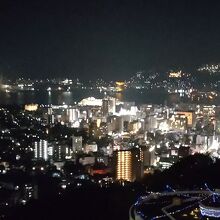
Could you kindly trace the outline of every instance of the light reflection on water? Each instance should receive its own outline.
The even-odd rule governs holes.
[[[28,103],[49,104],[61,104],[66,103],[64,104],[73,105],[75,101],[76,103],[84,98],[92,96],[96,98],[102,98],[105,96],[104,92],[97,90],[74,89],[69,92],[63,91],[42,91],[44,90],[36,91],[23,91],[6,93],[2,91],[0,93],[0,104],[7,105],[12,104],[16,104],[20,105]],[[167,95],[163,92],[159,93],[153,93],[146,90],[136,90],[128,89],[121,93],[115,93],[111,95],[122,101],[134,101],[138,104],[148,103],[163,104],[165,100]]]

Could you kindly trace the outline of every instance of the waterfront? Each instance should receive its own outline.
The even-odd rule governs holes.
[[[27,103],[50,104],[58,105],[63,104],[73,105],[76,102],[78,102],[84,98],[92,96],[96,98],[102,98],[107,94],[103,91],[96,89],[73,89],[69,92],[63,91],[47,91],[43,90],[27,91],[18,91],[8,93],[0,91],[0,105],[11,105],[15,104],[22,105]],[[155,104],[164,104],[164,103],[168,96],[164,91],[155,91],[143,90],[128,89],[121,93],[117,93],[109,94],[117,98],[122,101],[128,101],[133,102],[135,99],[135,103],[139,105],[140,104],[150,103]]]

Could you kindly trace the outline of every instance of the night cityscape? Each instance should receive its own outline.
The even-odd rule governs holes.
[[[100,1],[96,0],[69,1],[36,0],[1,0],[0,5],[0,193],[0,220],[56,220],[60,219],[101,220],[188,220],[199,219],[203,220],[220,219],[220,41],[220,5],[219,1],[175,0]]]

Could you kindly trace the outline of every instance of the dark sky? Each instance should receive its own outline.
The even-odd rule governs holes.
[[[78,1],[54,0],[0,0],[0,71],[6,76],[14,76],[21,75],[34,78],[41,77],[79,77],[83,79],[102,77],[106,79],[123,79],[140,70],[160,69],[180,66],[191,67],[199,64],[211,62],[220,62],[220,1],[208,0],[204,1],[200,0],[128,0],[123,1],[105,0],[82,0]]]

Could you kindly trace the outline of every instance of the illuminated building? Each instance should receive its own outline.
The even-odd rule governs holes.
[[[117,132],[122,133],[124,130],[124,118],[122,117],[118,117],[116,121],[116,131],[119,131]]]
[[[105,116],[109,114],[115,114],[116,106],[116,102],[115,98],[111,98],[109,97],[107,98],[102,100],[102,110],[103,116]]]
[[[79,161],[82,165],[86,166],[84,165],[94,165],[96,160],[95,161],[95,157],[89,156],[85,156],[87,157],[83,157],[79,159]]]
[[[117,175],[116,179],[120,179],[118,180],[124,179],[122,180],[132,181],[132,158],[131,151],[118,151],[117,154]]]
[[[55,122],[55,116],[53,115],[48,115],[48,124],[54,124]]]
[[[177,115],[172,115],[174,116],[170,118],[170,128],[172,128],[174,130],[181,130],[183,131],[187,129],[187,121],[188,123],[187,117],[183,114],[175,114]]]
[[[214,135],[215,136],[212,136],[208,137],[207,146],[208,144],[207,149],[207,151],[212,155],[216,157],[219,157],[219,150],[220,148],[219,137]]]
[[[116,91],[118,92],[122,92],[123,91],[125,87],[125,83],[121,81],[117,81],[116,84]]]
[[[34,143],[34,155],[35,159],[40,159],[47,160],[48,158],[48,142],[45,140],[41,140]]]
[[[115,132],[122,133],[124,130],[124,121],[123,117],[113,116],[114,117],[109,117],[108,120],[109,120],[108,123],[108,132]]]
[[[168,169],[174,164],[174,160],[173,162],[171,158],[164,157],[160,157],[159,164],[160,165],[162,169]]]
[[[162,132],[166,132],[169,131],[170,128],[168,123],[167,120],[164,120],[160,122],[158,127],[160,131],[161,130]]]
[[[157,119],[155,115],[149,115],[146,119],[146,129],[149,130],[153,130],[157,128],[158,127],[158,123]]]
[[[205,136],[198,135],[197,134],[196,138],[195,142],[196,140],[196,145],[204,145],[202,146],[207,145],[207,137]]]
[[[53,109],[54,108],[50,107],[48,109],[48,116],[47,121],[48,119],[48,124],[54,124],[55,122],[55,117],[53,113]]]
[[[30,200],[32,198],[37,199],[38,197],[38,187],[37,185],[25,184],[24,188],[23,189],[23,194],[24,198],[23,196],[24,200],[22,201],[26,202]]]
[[[129,131],[134,133],[138,131],[141,127],[141,125],[142,125],[140,121],[136,120],[137,117],[128,115],[122,115],[120,116],[112,116],[108,117],[108,131],[110,132],[114,132],[122,134],[124,132],[129,132]]]
[[[191,111],[176,111],[176,114],[179,115],[184,115],[187,119],[187,125],[191,127],[193,126],[194,120],[194,113]]]
[[[116,155],[116,179],[120,180],[133,181],[134,181],[141,178],[143,174],[143,152],[141,149],[137,148],[129,150],[121,150],[117,151],[115,155]]]
[[[137,133],[141,127],[141,123],[138,121],[133,121],[129,123],[128,128],[129,126],[128,130],[132,133]]]
[[[155,146],[151,147],[148,149],[144,150],[144,167],[147,167],[155,165],[156,158],[155,151],[155,147],[153,147]]]
[[[114,114],[115,114],[116,108],[116,99],[114,98],[110,98],[109,101],[109,113]]]
[[[107,116],[109,112],[109,103],[107,99],[103,99],[102,102],[102,112],[103,116]]]
[[[78,103],[80,107],[81,106],[100,106],[101,108],[102,104],[102,99],[97,99],[93,97],[90,97],[86,98],[82,100]]]
[[[72,123],[78,120],[79,116],[79,110],[74,108],[68,108],[66,111],[67,117],[67,121],[68,123]]]
[[[72,149],[74,153],[77,152],[83,151],[82,150],[82,136],[72,136]]]
[[[55,145],[54,148],[54,152],[53,157],[54,161],[62,161],[66,159],[70,159],[72,156],[72,152],[70,148],[68,146],[64,145]]]
[[[122,116],[126,116],[127,115],[132,116],[136,116],[138,111],[137,107],[136,106],[132,106],[128,108],[124,108],[122,107],[117,115]]]
[[[25,110],[28,111],[36,111],[38,108],[38,104],[26,104],[25,106]]]
[[[50,107],[48,109],[48,115],[52,115],[53,113],[53,109],[54,108]]]
[[[177,71],[179,72],[170,72],[169,74],[169,78],[180,78],[182,75],[182,71]]]
[[[85,152],[87,153],[92,152],[97,152],[98,150],[97,144],[95,143],[91,144],[86,144],[85,148]]]

